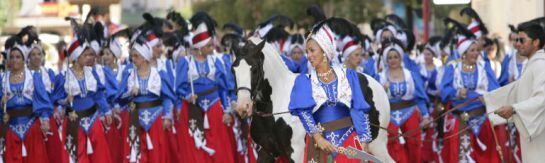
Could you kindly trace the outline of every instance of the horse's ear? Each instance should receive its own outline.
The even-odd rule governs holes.
[[[237,46],[232,46],[232,48],[234,55],[236,58],[240,58],[241,54],[241,47]]]
[[[264,40],[260,42],[255,49],[258,49],[256,50],[260,52],[264,47],[266,42],[266,41]]]

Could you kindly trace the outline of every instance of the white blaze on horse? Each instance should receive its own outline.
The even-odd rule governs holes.
[[[257,38],[251,38],[244,47],[235,50],[236,59],[233,68],[236,80],[238,98],[236,104],[236,110],[243,116],[252,115],[252,122],[250,131],[253,141],[261,147],[258,150],[258,162],[263,161],[273,161],[280,157],[287,157],[298,163],[304,161],[305,137],[306,133],[304,128],[297,116],[293,116],[287,111],[294,82],[298,74],[291,72],[284,63],[279,54],[271,45]],[[371,124],[375,126],[375,133],[378,125],[382,128],[386,128],[389,123],[390,115],[390,109],[388,97],[382,86],[375,80],[369,76],[364,75],[367,80],[366,85],[362,85],[363,88],[368,90],[366,96],[366,101],[374,106],[378,112],[378,124]],[[394,162],[387,152],[387,131],[380,129],[377,136],[369,145],[369,152],[384,162]],[[367,99],[370,95],[372,98]]]

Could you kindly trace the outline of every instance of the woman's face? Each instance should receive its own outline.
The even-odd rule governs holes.
[[[145,64],[146,60],[140,55],[138,51],[134,50],[131,50],[131,51],[130,55],[131,59],[135,65],[136,66],[138,67],[140,65]]]
[[[40,50],[37,48],[33,48],[30,53],[29,56],[29,64],[36,67],[40,67],[42,64],[43,59],[41,50]]]
[[[386,40],[390,38],[393,38],[394,37],[393,33],[389,30],[385,30],[382,32],[381,39],[382,41]]]
[[[393,69],[396,68],[400,68],[401,66],[401,56],[398,52],[394,50],[390,50],[387,54],[387,63],[389,67]]]
[[[431,64],[433,63],[433,59],[434,55],[432,51],[426,48],[426,50],[425,48],[423,52],[424,56],[424,60],[426,64]]]
[[[306,52],[308,56],[308,59],[312,66],[312,67],[316,68],[321,65],[323,64],[327,64],[327,59],[325,56],[323,51],[316,41],[312,39],[310,39],[307,43],[306,48]]]
[[[363,53],[362,48],[359,48],[352,52],[351,52],[345,61],[348,67],[353,68],[355,68],[360,65],[362,59]]]
[[[88,48],[84,50],[81,55],[77,58],[76,62],[80,65],[85,66],[90,66],[94,65],[95,55],[95,53],[93,49],[92,48]]]
[[[90,49],[85,50],[84,53],[84,55],[86,51],[90,51],[88,53],[87,60],[85,64],[87,66],[93,66],[95,65],[97,61],[95,61],[99,58],[96,55],[95,51],[89,48]]]
[[[152,47],[153,57],[156,58],[160,58],[162,54],[163,54],[165,50],[164,51],[164,46],[161,40],[159,40],[158,44]]]
[[[20,50],[12,50],[9,55],[9,59],[8,63],[10,68],[13,70],[21,70],[24,66],[24,59],[23,55]]]
[[[296,61],[300,61],[303,56],[303,50],[297,47],[295,48],[291,51],[290,57],[291,55],[291,59],[295,60]]]
[[[112,65],[115,61],[115,57],[112,52],[108,49],[104,49],[102,52],[102,56],[101,57],[103,64],[104,65]]]
[[[477,61],[478,57],[480,54],[479,45],[478,45],[475,43],[473,43],[466,52],[465,54],[464,61],[469,64],[475,64]]]
[[[214,46],[212,41],[209,41],[206,45],[199,49],[196,49],[196,54],[199,55],[199,54],[201,55],[205,55],[212,54],[214,50]]]

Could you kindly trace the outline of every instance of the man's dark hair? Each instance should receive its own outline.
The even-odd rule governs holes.
[[[526,22],[521,24],[520,23],[517,28],[519,32],[523,32],[527,34],[532,40],[539,40],[539,46],[540,50],[545,44],[545,31],[541,25],[531,22]]]

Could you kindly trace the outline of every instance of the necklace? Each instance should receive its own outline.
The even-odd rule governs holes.
[[[330,68],[327,72],[323,73],[317,73],[317,76],[324,79],[324,80],[328,81],[329,76],[332,72],[332,68]]]
[[[23,78],[24,73],[22,70],[21,72],[15,73],[13,73],[13,76],[15,80],[19,80]]]
[[[463,67],[464,69],[469,70],[473,70],[475,66],[473,65],[465,64],[464,62]]]

